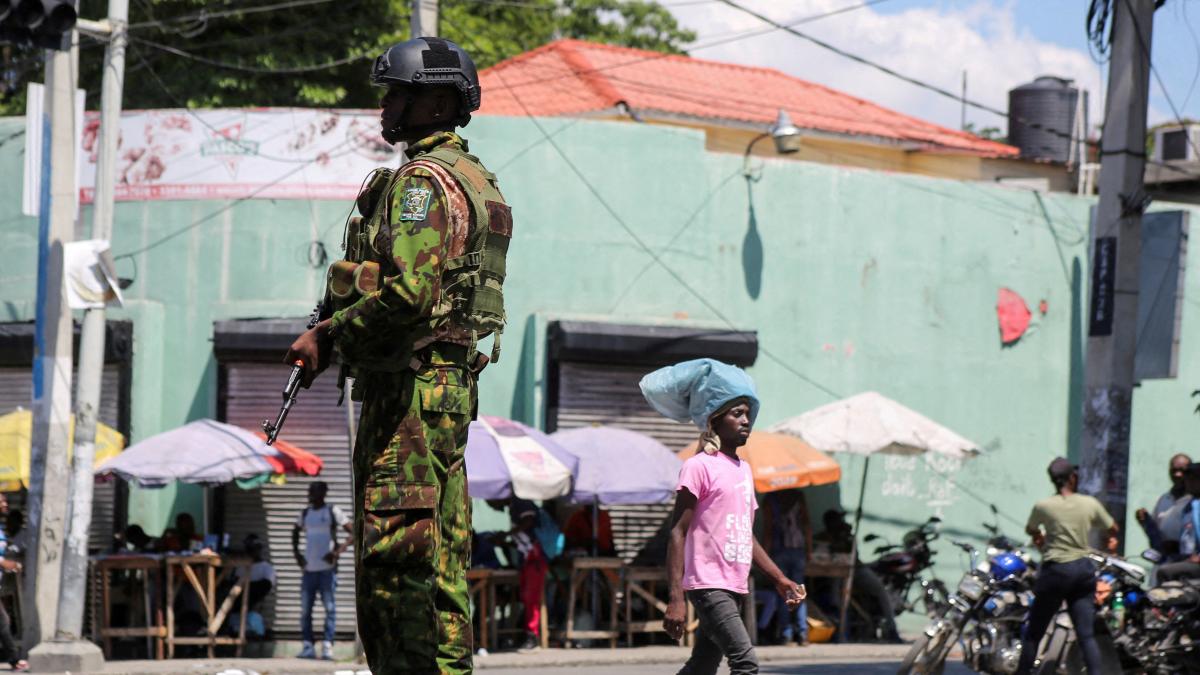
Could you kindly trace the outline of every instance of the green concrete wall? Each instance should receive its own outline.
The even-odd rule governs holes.
[[[743,179],[741,157],[707,153],[699,132],[622,123],[546,120],[541,123],[588,181],[581,180],[529,119],[477,118],[467,130],[473,149],[498,175],[514,210],[515,230],[506,289],[510,315],[503,360],[486,371],[481,388],[481,412],[542,423],[546,322],[563,317],[724,326],[760,331],[761,357],[752,369],[764,401],[759,423],[767,425],[844,395],[875,389],[949,426],[988,449],[983,456],[967,461],[883,458],[872,460],[864,494],[865,528],[891,537],[937,512],[951,535],[980,537],[990,502],[1001,507],[1003,529],[1016,536],[1032,503],[1051,491],[1043,469],[1053,456],[1075,451],[1086,300],[1088,199],[774,159],[759,165],[756,181]],[[126,308],[113,314],[134,322],[133,440],[215,412],[216,371],[210,341],[214,319],[305,315],[318,295],[323,272],[305,264],[306,243],[317,238],[336,253],[347,203],[260,200],[245,202],[136,256],[136,277]],[[1192,300],[1186,305],[1179,380],[1142,384],[1135,398],[1130,504],[1148,506],[1165,487],[1165,463],[1200,427],[1189,394],[1200,381],[1200,356],[1188,348],[1200,335]],[[0,276],[0,321],[32,318],[35,222],[19,215],[19,180],[0,183],[0,236],[6,260]],[[118,254],[150,245],[222,207],[218,201],[118,204],[114,252]],[[1027,334],[1013,346],[1001,347],[995,309],[1000,286],[1020,292],[1036,315]],[[863,460],[840,457],[846,474],[841,486],[814,491],[815,511],[837,502],[850,509],[859,499]],[[152,524],[185,494],[138,492],[130,514]],[[0,146],[5,175],[19,177],[22,141],[16,138]],[[940,547],[942,572],[956,578],[963,563],[949,545]],[[1200,275],[1189,272],[1187,295],[1200,299]],[[20,128],[20,120],[2,120],[0,140]],[[1139,532],[1130,538],[1132,550],[1145,544]],[[120,274],[132,277],[134,266],[125,259]]]

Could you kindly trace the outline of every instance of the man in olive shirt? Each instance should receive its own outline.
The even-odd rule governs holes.
[[[1025,630],[1018,674],[1029,673],[1036,657],[1039,644],[1054,616],[1065,600],[1087,668],[1088,675],[1099,675],[1101,671],[1101,655],[1093,633],[1095,581],[1096,567],[1089,557],[1089,534],[1092,529],[1107,531],[1106,549],[1114,553],[1117,549],[1119,528],[1100,502],[1090,496],[1078,494],[1078,468],[1060,456],[1049,465],[1048,473],[1056,489],[1056,494],[1035,504],[1025,529],[1042,553],[1042,563],[1035,586],[1035,598]]]

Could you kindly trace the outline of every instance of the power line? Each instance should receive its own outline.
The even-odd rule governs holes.
[[[1140,48],[1149,65],[1150,72],[1155,79],[1177,122],[1180,126],[1187,127],[1184,119],[1172,98],[1152,59],[1149,48],[1144,39],[1137,17],[1129,0],[1123,0],[1132,19]],[[1184,136],[1196,157],[1200,159],[1200,151],[1190,133],[1185,131]]]
[[[514,97],[522,108],[526,116],[562,160],[610,216],[645,253],[686,291],[695,298],[730,329],[736,331],[738,327],[704,295],[689,284],[686,279],[667,264],[658,253],[645,242],[624,220],[593,185],[531,112],[522,98],[514,93]],[[835,400],[843,398],[838,392],[799,371],[786,360],[759,343],[758,348],[761,353],[786,371]],[[948,475],[927,464],[927,468],[964,494],[981,504],[991,506],[990,502],[961,485]],[[502,85],[508,88],[500,71],[496,71]],[[1005,515],[1007,519],[1019,525],[1019,521]],[[690,220],[684,224],[685,228],[690,225]],[[479,45],[471,45],[477,49]]]
[[[523,81],[511,84],[501,84],[500,89],[514,90],[515,88],[576,77],[581,75],[621,68],[641,63],[681,55],[665,52],[647,53],[639,58],[570,72],[537,79]],[[774,26],[763,29],[755,29],[725,33],[709,37],[714,39],[688,46],[687,51],[697,51],[775,32],[780,29]],[[871,1],[821,14],[807,16],[785,25],[800,25],[838,14],[887,1],[889,0],[873,0]],[[701,0],[705,2],[719,2],[722,0]]]
[[[150,27],[155,27],[170,30],[168,23],[186,23],[192,21],[205,21],[209,19],[260,13],[329,3],[335,0],[292,0],[270,5],[254,6],[214,11],[202,10],[198,13],[159,20],[153,19],[149,21],[130,23],[127,28],[133,30]]]
[[[233,200],[212,212],[140,248],[114,256],[114,260],[132,257],[153,249],[197,227],[230,210],[239,204],[255,197],[262,192],[301,171],[308,165],[299,165],[271,181],[260,186],[248,195]]]
[[[249,66],[221,61],[204,57],[173,47],[134,36],[129,36],[131,41],[143,44],[156,49],[214,67],[241,72],[264,75],[276,75],[299,74],[331,69],[359,61],[373,59],[371,55],[361,54],[318,64],[289,67],[267,67]]]
[[[138,49],[129,50],[141,63],[141,67],[147,71],[158,87],[174,104],[216,135],[225,136],[222,132],[194,111],[190,106],[175,95],[157,73]],[[330,159],[354,152],[353,146],[342,152],[325,152],[309,158],[295,158],[281,157],[256,153],[257,157],[271,161],[307,165],[323,159]],[[341,145],[348,145],[348,141]]]
[[[1039,130],[1071,140],[1072,134],[1037,123],[970,99],[938,86],[901,73],[889,67],[843,49],[781,23],[732,0],[717,0],[720,2],[827,50],[890,76],[927,90],[965,105],[1006,118],[1012,123]],[[1147,159],[1148,162],[1190,177],[1200,179],[1200,175],[1170,164]],[[1084,142],[1093,147],[1099,147],[1097,143],[1084,139]]]

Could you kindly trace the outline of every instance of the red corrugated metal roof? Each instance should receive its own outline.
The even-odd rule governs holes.
[[[745,66],[564,38],[500,63],[481,72],[483,95],[481,114],[563,116],[610,110],[620,102],[641,113],[675,115],[704,120],[771,125],[780,108],[787,110],[796,126],[830,133],[873,137],[885,141],[917,145],[916,149],[959,152],[985,156],[1016,157],[1017,148],[911,117],[821,85],[798,79],[773,69]]]

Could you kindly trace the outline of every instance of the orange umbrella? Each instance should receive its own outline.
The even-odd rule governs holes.
[[[771,432],[758,431],[752,433],[748,441],[738,452],[738,457],[750,462],[756,491],[761,493],[833,483],[840,479],[840,466],[832,458],[795,437]],[[678,455],[682,461],[697,453],[697,445],[693,444]]]

